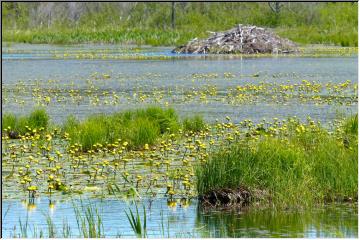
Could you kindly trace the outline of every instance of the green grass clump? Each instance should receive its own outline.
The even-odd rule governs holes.
[[[358,133],[358,114],[355,114],[357,115],[351,117],[347,119],[346,120],[343,125],[344,130],[345,134],[352,135],[357,135]]]
[[[9,129],[7,128],[14,129],[15,129],[16,124],[17,120],[17,116],[16,118],[15,114],[8,113],[4,113],[2,116],[2,130]]]
[[[113,143],[119,140],[123,141],[127,141],[130,148],[140,148],[147,144],[154,144],[157,138],[162,134],[175,132],[179,127],[176,112],[172,109],[167,109],[165,110],[159,107],[148,107],[150,108],[115,113],[110,115],[103,114],[90,116],[82,122],[77,121],[73,116],[69,117],[63,126],[63,130],[69,134],[71,144],[81,144],[84,151],[92,149],[94,144],[102,144]]]
[[[2,130],[9,130],[9,126],[11,131],[14,131],[18,133],[24,135],[28,130],[27,126],[28,127],[32,129],[38,129],[43,128],[45,131],[48,127],[49,123],[49,117],[45,110],[46,109],[36,109],[27,116],[21,116],[19,117],[12,113],[7,113],[3,114],[2,119]]]
[[[49,117],[45,109],[36,109],[32,112],[31,112],[27,120],[28,120],[28,124],[30,128],[38,128],[42,127],[46,129],[47,129],[49,120]]]
[[[139,118],[132,121],[129,125],[129,126],[126,136],[125,134],[125,138],[130,140],[131,145],[136,146],[136,147],[143,146],[147,143],[150,144],[154,143],[157,138],[159,137],[160,133],[160,129],[159,125],[155,122],[150,120],[146,118]]]
[[[190,117],[185,118],[183,121],[183,127],[184,131],[200,132],[206,128],[206,124],[204,120],[201,116],[197,115],[196,116]]]
[[[342,201],[349,198],[356,199],[357,195],[357,171],[358,165],[357,132],[354,131],[350,133],[352,137],[348,135],[333,135],[318,127],[307,125],[305,132],[289,131],[288,136],[261,136],[255,141],[247,139],[235,143],[214,153],[205,164],[197,168],[197,188],[200,195],[219,188],[236,188],[243,185],[253,190],[265,190],[273,203],[279,207],[294,206],[307,206],[328,201]]]

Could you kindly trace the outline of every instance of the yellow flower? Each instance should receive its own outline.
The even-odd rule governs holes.
[[[26,189],[29,191],[36,191],[38,189],[37,186],[30,186]]]
[[[52,136],[49,134],[46,135],[46,140],[49,141],[53,140],[52,139]]]

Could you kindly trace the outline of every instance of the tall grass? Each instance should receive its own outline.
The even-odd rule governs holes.
[[[47,129],[49,124],[49,117],[45,110],[45,109],[40,108],[33,111],[27,116],[16,116],[15,114],[9,113],[4,113],[2,116],[2,130],[5,130],[10,128],[10,130],[15,131],[21,134],[24,134],[29,130],[25,127],[27,126],[32,129],[38,129],[42,128]]]
[[[201,116],[197,115],[196,115],[192,117],[188,117],[183,120],[183,127],[184,131],[200,132],[206,128],[206,124],[204,120]]]
[[[46,221],[48,229],[48,237],[51,238],[55,238],[56,236],[56,227],[50,215],[48,215],[50,214],[46,215]]]
[[[357,135],[358,133],[358,114],[355,115],[346,119],[344,122],[343,126],[345,134],[352,135]]]
[[[138,207],[135,203],[136,212],[133,212],[129,207],[129,213],[125,211],[127,218],[134,232],[138,238],[145,238],[147,233],[146,226],[146,210],[144,205],[143,208],[143,221],[141,221],[140,214],[138,208]]]
[[[69,117],[63,126],[63,130],[69,134],[71,144],[77,143],[82,145],[84,151],[88,150],[92,148],[94,144],[100,144],[113,143],[119,139],[122,141],[127,141],[132,148],[140,148],[147,144],[153,144],[160,135],[177,131],[179,127],[176,112],[172,109],[163,109],[159,107],[148,107],[150,108],[115,113],[110,115],[103,114],[90,116],[82,122],[77,121],[71,116]]]
[[[357,181],[358,158],[357,139],[357,132],[351,132],[352,138],[337,135],[332,135],[320,128],[315,131],[308,131],[302,132],[290,131],[289,136],[274,137],[260,136],[258,140],[252,141],[247,139],[235,143],[228,148],[222,149],[212,155],[207,163],[197,168],[197,189],[200,195],[219,188],[236,188],[240,186],[245,186],[253,190],[264,190],[269,194],[272,203],[279,207],[294,206],[307,206],[328,201],[342,201],[349,198],[356,199],[358,186]],[[357,128],[357,121],[353,123],[351,130]],[[350,139],[345,144],[344,139]]]
[[[97,207],[94,205],[90,203],[88,205],[84,205],[82,201],[81,200],[80,206],[73,204],[75,214],[78,227],[80,236],[84,238],[99,238],[104,237],[104,233],[105,234],[101,215]]]

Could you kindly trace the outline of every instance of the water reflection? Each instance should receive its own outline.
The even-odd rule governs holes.
[[[203,237],[274,237],[278,238],[283,237],[299,237],[303,238],[322,237],[357,237],[358,233],[357,224],[357,206],[344,206],[329,206],[322,208],[317,208],[310,211],[285,211],[263,210],[250,210],[243,212],[205,212],[201,210],[196,213],[197,224],[206,226],[201,235]]]
[[[351,205],[333,205],[306,211],[279,211],[251,209],[240,211],[203,211],[195,200],[190,201],[180,200],[168,201],[164,199],[157,199],[153,200],[143,200],[137,204],[146,208],[148,231],[148,237],[305,237],[358,237],[357,204]],[[51,218],[54,224],[59,231],[59,237],[66,221],[71,236],[78,237],[78,232],[74,207],[80,203],[78,200],[66,201],[56,201],[38,197],[35,202],[3,200],[2,213],[3,226],[2,231],[3,237],[14,237],[13,228],[19,229],[19,221],[29,222],[29,238],[33,229],[41,230],[46,238],[47,235],[47,217]],[[81,201],[87,206],[96,206],[102,218],[106,237],[134,237],[133,232],[124,211],[136,207],[130,202],[111,199],[103,200],[87,199]],[[139,207],[140,216],[142,216],[142,207]]]

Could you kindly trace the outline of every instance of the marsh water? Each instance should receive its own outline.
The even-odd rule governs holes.
[[[357,92],[347,90],[332,99],[343,99],[338,103],[300,102],[293,98],[285,100],[274,99],[269,96],[254,98],[248,101],[233,102],[226,97],[229,89],[248,84],[300,84],[303,80],[321,84],[339,84],[349,80],[351,84],[357,84],[357,56],[291,56],[253,57],[200,55],[173,55],[170,48],[125,47],[112,45],[89,45],[67,46],[32,45],[21,44],[6,46],[2,50],[2,111],[15,113],[20,115],[28,113],[39,103],[43,104],[54,123],[62,123],[70,113],[81,119],[91,114],[100,113],[107,113],[154,104],[174,107],[181,117],[201,113],[210,123],[229,115],[235,123],[247,119],[255,120],[276,118],[283,119],[293,115],[305,120],[307,116],[325,123],[339,116],[357,113]],[[151,200],[142,200],[139,204],[145,206],[148,219],[148,237],[329,237],[358,237],[358,215],[357,204],[327,205],[304,211],[281,211],[253,209],[228,211],[206,211],[200,208],[196,199],[185,206],[180,203],[168,207],[167,199],[158,198]],[[78,199],[72,201],[59,198],[49,200],[45,197],[36,198],[34,203],[26,203],[26,197],[17,199],[2,199],[2,237],[18,236],[26,222],[28,237],[37,237],[42,231],[45,237],[48,230],[47,217],[51,218],[57,229],[57,236],[61,238],[64,222],[71,227],[71,236],[75,237],[79,235],[73,204],[79,205]],[[101,213],[105,237],[129,237],[134,235],[125,213],[130,207],[135,208],[127,201],[110,199],[83,199],[83,204],[95,204]],[[206,100],[197,96],[204,92],[208,93]],[[216,94],[211,94],[211,89],[216,89]],[[331,93],[321,92],[322,97]],[[51,97],[44,104],[46,97]]]
[[[168,208],[166,199],[156,199],[154,200],[142,200],[140,206],[145,205],[147,220],[147,229],[148,237],[281,237],[300,237],[304,238],[327,237],[358,237],[357,205],[353,204],[341,205],[330,205],[305,211],[298,210],[292,211],[259,210],[255,208],[229,211],[212,211],[201,209],[195,200],[185,207],[180,204]],[[82,200],[81,204],[79,200],[67,201],[50,201],[46,198],[40,198],[31,206],[19,201],[4,201],[2,218],[3,222],[3,237],[12,237],[22,233],[19,227],[21,220],[23,227],[28,221],[28,237],[39,237],[42,229],[44,236],[48,236],[48,226],[45,220],[50,217],[56,227],[57,237],[63,237],[62,228],[66,222],[70,227],[70,235],[74,237],[79,236],[74,207],[91,205],[97,208],[102,217],[104,233],[106,237],[133,237],[134,235],[125,213],[130,208],[134,210],[134,206],[130,202],[115,200]],[[141,216],[143,211],[139,206]]]
[[[195,113],[203,115],[209,122],[229,115],[235,122],[250,119],[255,120],[260,119],[285,118],[289,116],[296,116],[304,119],[308,116],[324,122],[334,119],[337,114],[353,114],[357,112],[357,101],[348,105],[303,103],[299,105],[299,101],[291,100],[278,104],[274,104],[274,99],[267,98],[251,102],[243,102],[239,104],[232,104],[224,100],[228,89],[235,88],[239,85],[266,83],[278,83],[295,84],[305,80],[317,83],[331,83],[336,84],[349,80],[353,83],[357,83],[357,56],[337,57],[332,56],[296,57],[264,57],[260,58],[229,56],[177,55],[171,53],[171,48],[149,48],[125,50],[121,47],[107,46],[83,46],[71,47],[67,46],[25,45],[15,45],[3,48],[3,111],[12,111],[19,114],[24,114],[29,112],[35,104],[29,89],[74,89],[79,91],[79,99],[85,96],[88,89],[95,88],[101,101],[107,98],[101,95],[105,91],[109,93],[119,93],[119,100],[115,105],[110,103],[94,105],[87,101],[54,103],[53,98],[47,108],[54,122],[62,122],[70,113],[82,119],[91,114],[103,112],[107,113],[156,103],[152,98],[140,102],[137,97],[141,94],[150,94],[159,91],[165,93],[159,104],[173,107],[183,116],[191,115]],[[209,86],[216,88],[217,96],[201,101],[196,98],[191,101],[186,101],[186,95],[190,92],[197,92],[208,90]],[[104,80],[100,77],[105,74],[110,77]],[[16,90],[16,86],[24,87]],[[64,98],[70,97],[63,93]]]

